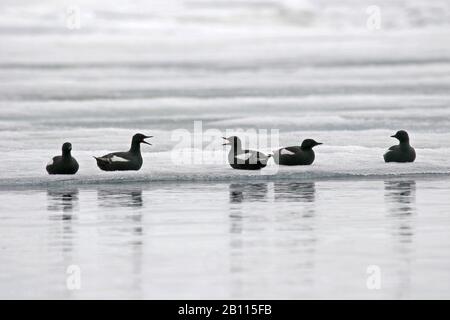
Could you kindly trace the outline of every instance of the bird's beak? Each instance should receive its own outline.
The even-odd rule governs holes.
[[[393,135],[389,137],[396,138],[398,137],[395,135]]]
[[[322,145],[324,143],[316,142],[316,147],[318,145]]]
[[[229,145],[229,141],[228,138],[224,137],[222,137],[226,142],[222,144],[223,146],[228,145]]]
[[[152,144],[144,140],[145,139],[151,138],[154,136],[145,136],[143,140],[141,142],[148,145],[152,145]]]

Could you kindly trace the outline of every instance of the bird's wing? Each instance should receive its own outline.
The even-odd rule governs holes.
[[[239,154],[236,155],[235,158],[241,160],[241,161],[245,161],[249,160],[252,155],[252,153],[251,153],[246,150],[246,152]]]
[[[54,164],[60,157],[61,156],[57,156],[53,157],[48,163],[47,166],[50,166]]]
[[[261,152],[256,152],[256,156],[258,160],[260,160],[267,161],[269,158],[269,156]]]
[[[262,161],[267,161],[269,157],[266,155],[260,152],[251,150],[244,150],[244,153],[237,155],[236,158],[242,161],[243,160],[247,161],[251,164],[255,164]]]
[[[131,160],[115,155],[109,159],[111,160],[109,161],[114,162],[128,162]]]
[[[301,148],[296,146],[291,146],[293,147],[288,147],[280,149],[279,151],[281,155],[293,155],[301,151]]]
[[[115,152],[117,153],[112,153],[105,155],[101,157],[97,157],[98,160],[111,163],[122,162],[129,162],[130,160],[127,154],[128,153],[120,152]]]
[[[397,145],[393,146],[392,145],[389,149],[389,150],[393,151],[398,149],[400,147]]]

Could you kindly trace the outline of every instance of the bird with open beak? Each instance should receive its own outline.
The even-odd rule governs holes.
[[[101,157],[93,157],[96,159],[98,167],[102,170],[107,171],[125,171],[132,170],[136,171],[140,169],[143,163],[143,159],[141,153],[140,145],[143,144],[151,145],[152,144],[144,140],[154,136],[149,136],[142,134],[138,133],[133,136],[131,144],[130,150],[126,152],[116,152],[105,155]]]
[[[242,149],[242,143],[240,139],[236,136],[227,137],[222,137],[226,141],[222,144],[231,146],[228,156],[228,161],[230,165],[233,169],[244,170],[259,170],[266,167],[268,160],[270,156],[258,151],[252,150],[246,150]]]

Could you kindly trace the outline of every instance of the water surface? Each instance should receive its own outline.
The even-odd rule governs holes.
[[[349,0],[291,1],[180,1],[71,1],[80,10],[80,29],[67,28],[67,5],[53,0],[28,1],[4,0],[0,3],[0,280],[0,298],[234,298],[450,298],[449,280],[450,99],[450,3],[445,0],[376,0],[381,12],[381,30],[367,29],[367,9],[374,1]],[[246,130],[246,147],[269,152],[281,146],[299,145],[306,137],[325,143],[317,148],[314,166],[278,169],[272,162],[261,172],[238,172],[229,167],[220,136]],[[152,146],[143,147],[144,167],[138,172],[107,173],[99,171],[92,156],[127,150],[132,135],[139,132],[155,136]],[[418,156],[415,164],[384,164],[382,155],[395,141],[389,137],[401,128],[408,131]],[[44,165],[70,140],[81,170],[74,177],[48,177]],[[82,290],[67,290],[67,266],[81,267]],[[382,290],[369,290],[366,285],[368,265],[381,268]],[[183,130],[192,143],[181,143],[176,130]],[[201,130],[194,132],[195,123],[201,121]],[[274,141],[266,134],[276,131]],[[205,134],[213,128],[216,136]]]
[[[365,298],[406,299],[411,298],[450,298],[450,257],[448,253],[450,248],[449,184],[448,179],[420,179],[368,180],[343,180],[236,183],[166,183],[151,185],[146,184],[25,190],[4,190],[0,192],[1,248],[0,297],[5,298],[87,298],[254,299]],[[81,268],[81,290],[68,290],[66,269],[71,264]],[[381,268],[381,290],[368,290],[366,283],[368,278],[367,267],[375,264]]]

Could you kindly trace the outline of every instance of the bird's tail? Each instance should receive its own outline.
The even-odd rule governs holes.
[[[271,153],[267,154],[265,159],[262,160],[262,164],[263,163],[267,164],[271,157],[273,157],[273,154],[269,154]]]

